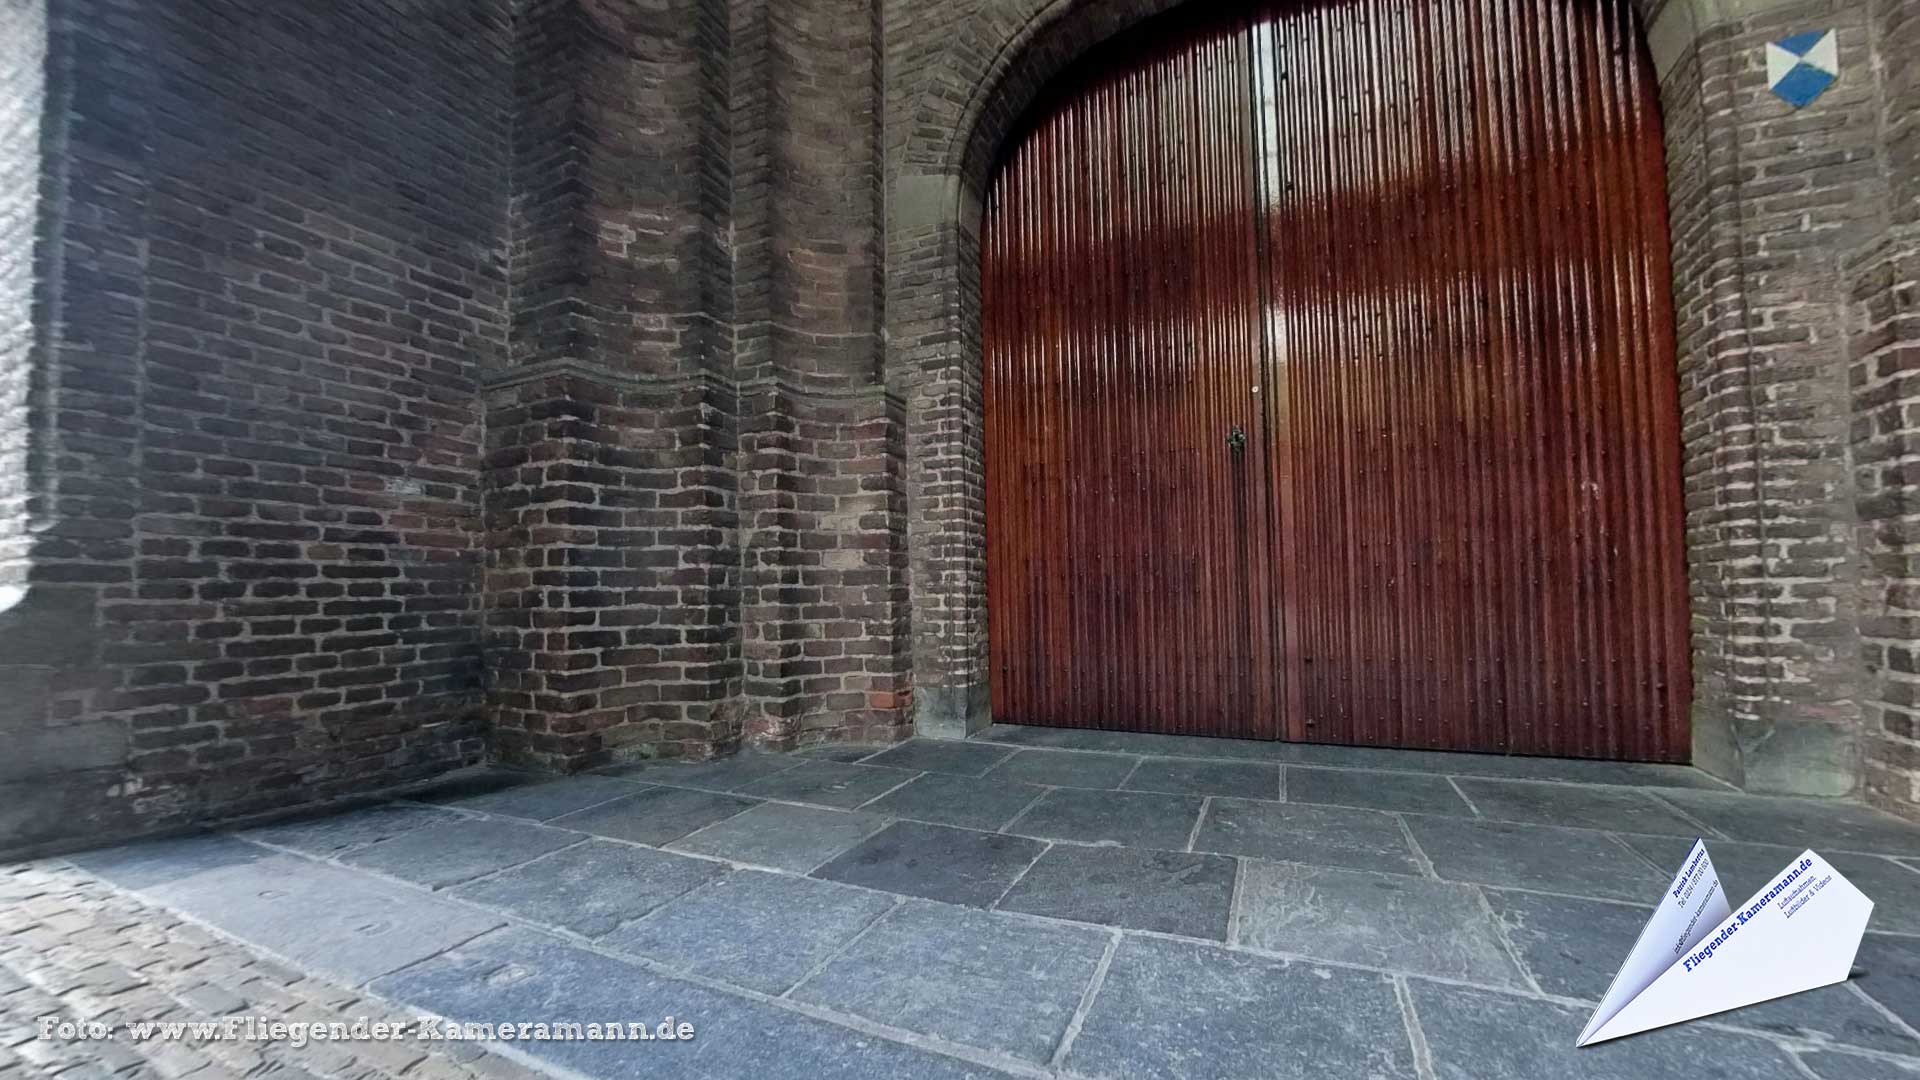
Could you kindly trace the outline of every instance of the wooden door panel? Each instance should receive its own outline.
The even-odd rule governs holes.
[[[1406,746],[1684,761],[1688,683],[1677,396],[1657,89],[1629,0],[1352,0],[1173,15],[1116,44],[1063,79],[1013,142],[987,202],[983,262],[989,616],[994,714],[1003,721]]]
[[[1246,175],[1255,129],[1244,95],[1251,78],[1246,38],[1229,34],[1108,81],[1025,138],[991,201],[983,267],[987,418],[989,600],[995,715],[1031,723],[1272,737],[1277,716],[1270,690],[1265,576],[1271,573],[1264,470],[1250,466],[1249,442],[1234,447],[1228,433],[1257,428],[1259,281],[1251,186]]]

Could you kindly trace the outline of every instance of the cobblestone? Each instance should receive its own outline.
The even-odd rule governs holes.
[[[305,1022],[404,1021],[410,1014],[341,986],[310,977],[107,886],[82,871],[48,862],[0,869],[0,1080],[49,1076],[67,1080],[98,1077],[135,1078],[271,1076],[275,1080],[519,1080],[545,1074],[470,1045],[432,1046],[411,1042],[315,1043],[216,1041],[45,1040],[37,1035],[41,1017],[70,1021],[200,1020],[245,1013]]]

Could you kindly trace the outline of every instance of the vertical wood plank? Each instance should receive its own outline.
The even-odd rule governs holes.
[[[1008,148],[985,209],[982,276],[993,714],[1007,722],[1383,745],[1651,760],[1686,760],[1688,667],[1677,396],[1658,89],[1628,0],[1344,0],[1177,12],[1109,45],[1058,82]]]

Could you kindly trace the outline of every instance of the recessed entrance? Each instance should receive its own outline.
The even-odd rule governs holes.
[[[1688,758],[1688,665],[1677,398],[1659,99],[1635,15],[1625,0],[1472,0],[1451,6],[1363,1],[1164,18],[1102,50],[1062,79],[1011,142],[986,205],[981,266],[986,418],[987,567],[993,716],[1000,722],[1327,742],[1668,761]]]

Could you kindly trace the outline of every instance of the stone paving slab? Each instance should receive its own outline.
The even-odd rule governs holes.
[[[476,796],[513,787],[542,782],[547,776],[517,770],[488,766],[480,766],[455,771],[405,789],[404,798],[429,803]]]
[[[610,777],[589,775],[571,777],[539,783],[517,785],[495,791],[446,797],[436,797],[432,801],[440,805],[497,815],[543,821],[634,793],[641,788],[637,783]]]
[[[1064,1034],[1109,943],[1109,936],[1093,930],[1034,924],[996,913],[955,909],[922,901],[908,901],[883,917],[817,973],[796,988],[792,996],[902,1029],[1001,1052],[1039,1064],[1047,1063]]]
[[[1481,816],[1494,820],[1586,828],[1602,827],[1618,833],[1653,833],[1694,838],[1703,834],[1697,823],[1639,791],[1623,788],[1586,787],[1550,782],[1461,778],[1454,783]]]
[[[0,870],[0,1077],[129,1078],[258,1076],[291,1079],[322,1076],[344,1080],[528,1080],[540,1074],[469,1044],[365,1043],[296,1046],[290,1041],[267,1043],[232,1040],[39,1040],[36,1018],[93,1019],[122,1026],[131,1021],[270,1014],[310,1022],[407,1021],[406,1011],[262,957],[257,951],[184,922],[179,916],[114,889],[83,871],[46,862]]]
[[[813,879],[754,871],[741,871],[665,905],[650,916],[617,929],[600,940],[609,950],[649,957],[674,970],[710,977],[773,995],[783,994],[895,904],[891,896]]]
[[[542,783],[510,770],[470,770],[410,794],[472,809],[405,803],[266,825],[249,835],[346,866],[216,836],[82,856],[184,908],[207,902],[242,935],[319,937],[328,955],[302,954],[301,967],[346,961],[340,979],[417,959],[401,976],[444,963],[426,948],[460,916],[480,919],[454,951],[505,917],[593,938],[590,948],[567,944],[609,979],[634,969],[666,986],[719,994],[752,1033],[711,1060],[787,1076],[768,1042],[784,1023],[838,1018],[803,1041],[821,1055],[879,1044],[868,1074],[983,1068],[927,1051],[949,1050],[991,1067],[1049,1071],[1063,1034],[1072,1076],[1411,1076],[1414,1050],[1399,1005],[1429,991],[1468,993],[1458,982],[1508,987],[1481,1010],[1518,1008],[1537,1025],[1560,1025],[1565,1000],[1599,993],[1692,835],[1628,834],[1475,818],[1453,785],[1487,794],[1495,813],[1552,822],[1611,815],[1645,825],[1744,808],[1710,791],[1467,777],[1405,769],[1367,771],[1223,754],[1127,736],[1082,750],[971,742],[960,756],[916,739],[895,759],[931,769],[997,761],[980,776],[849,763],[827,753],[695,764],[654,764]],[[1564,1060],[1561,1042],[1529,1030],[1490,1075],[1678,1076],[1677,1062],[1713,1076],[1700,1033],[1734,1041],[1733,1077],[1803,1054],[1807,1076],[1920,1052],[1920,938],[1874,933],[1861,948],[1853,982],[1727,1014],[1720,1020],[1749,1034],[1690,1024],[1682,1049]],[[1879,901],[1874,930],[1906,927],[1914,860],[1820,848]],[[1023,967],[1022,949],[968,945],[1006,937],[1003,928],[1117,944],[1105,975],[1066,994],[1081,959]],[[611,1002],[511,958],[480,980],[521,987],[568,1014]],[[771,783],[794,771],[789,792],[811,798],[853,798],[868,775],[911,780],[851,812],[717,791]],[[1708,837],[1727,884],[1772,873],[1799,849]],[[1202,803],[1194,852],[1155,849],[1157,815],[1120,812],[1131,805]],[[1838,811],[1848,842],[1898,846],[1911,827],[1844,804],[1813,804]],[[1025,993],[1085,1005],[1085,1024],[1062,1026],[1051,1045],[1015,1006]],[[1013,817],[1055,799],[1086,839],[1033,840]],[[631,1047],[560,1052],[608,1077],[662,1070]],[[1420,1019],[1439,1076],[1463,1075],[1474,1043]],[[1807,827],[1804,800],[1762,800],[1758,821]],[[106,966],[63,987],[87,1001],[122,984]],[[1271,778],[1282,801],[1193,793]],[[287,900],[288,865],[341,876]],[[1106,781],[1106,789],[1024,785],[1015,764],[1061,780]],[[373,853],[418,881],[416,886],[362,872],[356,865]],[[1314,761],[1369,762],[1380,752],[1310,746]],[[1238,873],[1239,945],[1216,948],[1234,904]],[[342,889],[385,894],[385,906],[335,902]],[[548,827],[506,817],[571,807]],[[1460,768],[1459,755],[1417,755],[1421,767]],[[37,926],[10,943],[18,950],[52,940]],[[705,1075],[706,1058],[683,1069],[677,1062],[661,1075]],[[564,847],[528,850],[524,837],[563,838]],[[728,871],[714,857],[787,871]],[[943,815],[967,828],[888,818]],[[1333,801],[1379,799],[1390,812]],[[1195,1019],[1187,999],[1212,1003]],[[1289,963],[1247,949],[1304,957]]]
[[[1653,910],[1650,906],[1488,888],[1482,892],[1525,969],[1546,994],[1599,1002]]]
[[[986,774],[996,781],[1076,788],[1113,789],[1118,787],[1141,761],[1139,757],[1102,754],[1038,751],[1020,751]]]
[[[743,752],[730,757],[705,762],[687,763],[674,760],[643,761],[593,769],[596,774],[630,779],[645,783],[723,792],[732,791],[793,768],[813,758],[799,755],[780,755]]]
[[[879,814],[767,802],[674,841],[669,848],[805,874],[881,829],[888,820]]]
[[[865,764],[917,771],[924,771],[978,777],[1013,754],[1013,749],[982,743],[923,739],[911,740],[863,760]]]
[[[1876,904],[1868,928],[1877,931],[1920,934],[1920,875],[1893,859],[1837,851],[1821,855]],[[1801,848],[1711,840],[1707,844],[1711,860],[1733,907],[1772,883],[1775,877],[1806,849]],[[1622,837],[1632,847],[1656,865],[1676,873],[1691,844],[1691,840],[1645,836]]]
[[[1176,851],[1185,849],[1204,803],[1201,797],[1125,791],[1098,791],[1062,788],[1047,793],[1005,828],[1007,832],[1033,837]]]
[[[1437,816],[1407,815],[1405,819],[1415,840],[1441,878],[1463,882],[1640,902],[1657,896],[1672,875],[1654,871],[1628,849],[1607,835],[1597,832]]]
[[[112,883],[134,889],[156,901],[294,962],[354,985],[434,954],[502,924],[502,919],[434,898],[417,890],[297,856],[270,854],[259,860],[237,861],[160,881],[140,872],[121,878],[110,865],[75,861]]]
[[[1325,804],[1390,811],[1474,816],[1473,810],[1459,794],[1447,777],[1422,775],[1417,773],[1321,768],[1289,765],[1285,768],[1284,785],[1287,801],[1312,804]]]
[[[600,839],[591,839],[485,878],[452,888],[449,895],[589,937],[600,936],[725,873],[723,865]]]
[[[777,800],[807,803],[844,809],[855,808],[914,778],[915,772],[864,764],[848,764],[815,761],[806,763],[740,788],[742,794]]]
[[[1341,768],[1423,772],[1444,775],[1560,780],[1592,784],[1730,790],[1728,785],[1693,767],[1652,763],[1615,762],[1261,741],[997,724],[974,736],[974,740],[1020,746],[1161,756],[1270,761]]]
[[[1566,781],[1575,783],[1643,787],[1670,787],[1727,790],[1729,786],[1693,767],[1651,763],[1619,762],[1475,753],[1334,745],[1281,743],[1275,752],[1281,760],[1300,764],[1353,769],[1420,772],[1447,776]]]
[[[701,790],[651,786],[626,796],[551,820],[551,826],[659,847],[760,804],[759,800]]]
[[[966,906],[985,907],[996,902],[1047,846],[1028,838],[899,821],[814,871],[814,877]]]
[[[1767,1040],[1691,1025],[1663,1029],[1580,1049],[1574,1046],[1589,1011],[1491,992],[1410,980],[1411,1000],[1431,1053],[1435,1080],[1646,1080],[1651,1077],[1674,1078],[1710,1077],[1714,1080],[1804,1080],[1790,1053]]]
[[[1920,826],[1866,806],[1835,801],[1770,797],[1727,792],[1667,791],[1658,796],[1732,840],[1822,850],[1848,850],[1891,855],[1920,855]]]
[[[1234,940],[1252,948],[1495,986],[1524,987],[1522,976],[1506,951],[1476,891],[1470,886],[1407,876],[1247,860],[1244,865]]]
[[[581,841],[579,834],[519,822],[474,818],[426,826],[367,847],[353,849],[342,856],[343,862],[435,888],[454,885],[537,857]]]
[[[78,854],[68,857],[71,863],[121,888],[143,890],[169,884],[184,883],[195,877],[238,865],[263,861],[273,857],[273,852],[260,846],[223,834],[200,834],[183,837],[150,841]]]
[[[1883,1011],[1854,990],[1866,988],[1866,979],[1851,983],[1825,986],[1785,998],[1759,1003],[1715,1015],[1715,1021],[1803,1041],[1879,1051],[1910,1057],[1920,1057],[1920,1039],[1903,1023],[1890,1019]]]
[[[780,1008],[675,979],[527,930],[509,927],[447,954],[374,983],[375,992],[458,1020],[474,1022],[547,1016],[572,1020],[608,1019],[656,1024],[669,1015],[696,1025],[693,1040],[664,1042],[548,1041],[521,1044],[526,1053],[596,1077],[667,1076],[689,1080],[867,1080],[878,1077],[909,1077],[942,1080],[989,1077],[992,1070],[875,1037]]]
[[[1839,1052],[1815,1051],[1798,1055],[1801,1062],[1817,1080],[1920,1080],[1920,1063],[1905,1064]]]
[[[1370,810],[1225,799],[1212,800],[1192,845],[1195,850],[1325,866],[1397,873],[1419,873],[1419,868],[1396,817]]]
[[[1600,901],[1489,890],[1490,902],[1526,966],[1545,993],[1599,1002],[1644,926],[1652,909]],[[1920,1054],[1920,1041],[1845,985],[1834,985],[1717,1015],[1718,1020],[1794,1038],[1909,1055]]]
[[[1280,798],[1280,766],[1251,762],[1222,762],[1167,758],[1145,758],[1124,782],[1123,787],[1130,790],[1197,795],[1208,795],[1270,800]]]
[[[1063,1066],[1075,1074],[1131,1080],[1326,1080],[1337,1077],[1400,1080],[1417,1077],[1411,1046],[1393,983],[1384,976],[1299,962],[1272,960],[1197,944],[1129,936],[1121,942]]]
[[[359,809],[304,817],[243,831],[240,836],[322,857],[330,857],[401,835],[414,829],[461,820],[460,815],[441,809],[408,803],[389,803]]]
[[[1236,861],[1216,855],[1122,848],[1097,848],[1062,844],[1050,848],[997,904],[998,909],[1225,942],[1236,879]]]
[[[1285,759],[1284,743],[1193,736],[996,724],[971,737],[976,741],[987,741],[1027,747],[1103,752],[1122,754],[1272,761]]]
[[[992,831],[1002,828],[1045,793],[1047,789],[1034,785],[992,778],[987,779],[928,773],[866,805],[868,811],[926,822]]]
[[[1911,1028],[1920,1031],[1920,939],[1870,933],[1865,937],[1855,959],[1853,984],[1878,1002]]]
[[[800,760],[816,760],[849,763],[858,762],[886,749],[893,744],[829,744],[795,751],[791,756]]]

